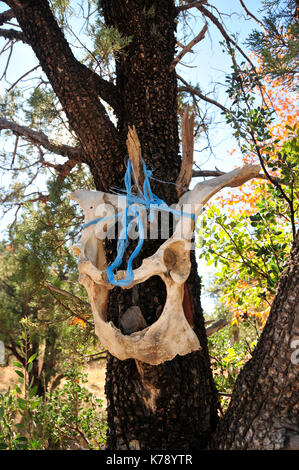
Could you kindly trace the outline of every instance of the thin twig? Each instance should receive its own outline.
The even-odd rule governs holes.
[[[10,92],[23,78],[32,72],[40,67],[40,65],[38,65],[34,67],[30,70],[25,73],[13,83],[7,91],[8,92]]]
[[[74,318],[78,318],[82,320],[83,322],[88,324],[93,327],[94,327],[94,324],[78,313],[77,312],[73,312],[71,309],[58,299],[56,295],[50,290],[50,294],[55,298],[56,302],[60,305],[71,314]]]
[[[44,283],[44,284],[47,288],[65,296],[66,296],[77,302],[81,303],[89,307],[90,307],[90,304],[71,293],[57,287],[47,282]]]
[[[18,134],[16,137],[14,149],[13,154],[11,165],[11,170],[13,167],[14,163],[17,150],[19,138]]]
[[[224,106],[220,103],[213,99],[208,97],[208,96],[202,94],[201,92],[194,88],[185,81],[180,75],[176,74],[177,78],[184,84],[184,87],[178,87],[178,91],[185,91],[197,96],[201,99],[207,102],[216,106],[226,113],[230,113],[229,109]]]
[[[239,0],[241,5],[248,16],[249,16],[253,19],[261,26],[262,26],[263,29],[265,29],[264,24],[253,14],[249,11],[243,1],[244,0]]]
[[[194,45],[195,45],[199,42],[204,39],[208,26],[207,22],[206,22],[199,34],[188,44],[184,47],[180,53],[175,57],[170,66],[170,71],[172,71],[178,63],[179,63],[186,53],[190,52],[190,51]]]
[[[229,324],[229,322],[227,319],[223,318],[216,321],[211,325],[206,328],[206,332],[207,336],[210,336],[215,333]]]
[[[0,82],[4,77],[5,79],[6,75],[10,61],[13,51],[14,41],[12,41],[10,48],[10,50],[6,64],[4,71],[0,79]]]

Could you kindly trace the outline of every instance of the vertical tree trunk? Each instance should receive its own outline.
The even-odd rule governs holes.
[[[275,299],[272,306],[268,320],[251,360],[247,363],[237,379],[231,402],[225,417],[221,420],[211,444],[211,448],[224,449],[247,449],[270,450],[293,448],[299,449],[299,367],[298,363],[299,327],[299,235],[298,235],[286,268],[281,277]]]
[[[103,0],[101,3],[106,25],[115,27],[125,38],[130,39],[130,43],[122,53],[116,57],[116,85],[120,92],[120,103],[118,115],[118,128],[124,142],[127,136],[128,126],[135,125],[142,148],[142,154],[147,164],[154,168],[156,178],[174,182],[178,175],[180,167],[177,110],[177,87],[175,71],[170,71],[170,65],[174,57],[176,40],[175,35],[176,24],[175,19],[176,11],[173,0],[162,0],[158,2],[151,0],[129,0],[123,3],[116,0]],[[168,189],[164,197],[171,196],[176,193]],[[159,185],[159,192],[163,198],[163,186]]]
[[[201,448],[205,446],[209,435],[216,425],[218,401],[210,367],[202,310],[200,304],[200,281],[196,272],[196,263],[193,255],[191,272],[186,289],[186,310],[203,347],[202,351],[181,357],[157,366],[152,366],[132,360],[120,361],[112,356],[108,357],[106,391],[108,403],[108,422],[109,428],[107,449],[184,449]],[[117,85],[121,93],[121,100],[118,127],[124,140],[127,135],[128,125],[135,124],[141,144],[143,157],[147,164],[155,168],[154,177],[167,182],[176,182],[180,167],[177,110],[177,89],[175,72],[169,70],[175,51],[175,10],[173,0],[150,1],[132,0],[125,2],[103,0],[102,5],[106,23],[117,28],[126,37],[131,36],[132,40],[125,52],[116,61]],[[155,277],[128,292],[115,288],[110,297],[108,316],[117,326],[124,311],[133,305],[139,306],[148,325],[157,320],[157,311],[162,308],[165,300],[165,288],[161,279]],[[154,192],[168,203],[176,202],[176,186],[153,182]],[[140,257],[150,256],[162,241],[148,241]]]
[[[200,305],[200,284],[193,255],[192,271],[187,283],[194,312],[194,328],[199,337],[203,349],[183,357],[178,356],[173,360],[157,366],[152,366],[132,360],[120,361],[112,356],[108,356],[106,383],[106,392],[108,403],[108,423],[109,427],[107,449],[186,450],[205,448],[210,435],[217,423],[217,414],[218,398],[211,373],[202,311]],[[143,285],[138,294],[144,296],[143,301],[144,305],[152,306],[153,295],[159,293],[158,289],[152,291],[152,285],[148,289]],[[117,301],[111,301],[110,308],[117,308]],[[148,313],[143,308],[143,313]]]

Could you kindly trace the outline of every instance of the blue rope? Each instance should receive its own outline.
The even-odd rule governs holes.
[[[129,160],[124,180],[126,190],[120,190],[126,198],[126,208],[115,215],[97,218],[85,224],[82,229],[84,229],[101,221],[115,219],[113,225],[121,218],[122,227],[117,244],[117,255],[112,264],[108,266],[106,271],[109,283],[118,286],[128,286],[134,281],[133,262],[140,252],[144,242],[145,236],[144,229],[141,217],[140,212],[144,207],[149,210],[148,221],[152,223],[154,216],[154,210],[167,211],[172,214],[177,218],[184,216],[190,217],[195,222],[195,215],[192,213],[185,213],[171,208],[161,199],[152,193],[150,183],[150,179],[154,179],[152,176],[152,171],[147,169],[143,160],[143,167],[145,179],[143,185],[143,191],[139,189],[135,173]],[[133,222],[136,217],[137,221],[137,227],[139,240],[137,245],[130,257],[128,262],[125,279],[115,280],[114,272],[122,263],[125,251],[129,244],[128,238],[128,234],[132,227]],[[132,187],[131,183],[132,177],[132,170],[139,195],[132,194]],[[137,204],[144,206],[141,209]],[[165,184],[167,182],[162,181],[160,181]]]

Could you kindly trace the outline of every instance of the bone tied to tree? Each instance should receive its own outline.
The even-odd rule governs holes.
[[[185,355],[201,348],[199,340],[186,318],[183,309],[184,285],[190,273],[191,266],[190,261],[191,240],[194,229],[194,221],[186,215],[193,212],[196,220],[204,205],[212,196],[225,187],[237,187],[249,180],[258,176],[260,169],[259,165],[248,165],[221,176],[197,184],[192,190],[186,192],[180,197],[176,208],[182,210],[182,216],[176,223],[173,235],[163,243],[153,255],[143,260],[140,267],[134,269],[134,278],[130,285],[121,288],[128,289],[147,280],[153,276],[160,276],[166,287],[166,300],[163,311],[157,321],[149,327],[142,320],[142,313],[135,311],[137,306],[132,306],[127,316],[120,325],[122,331],[111,322],[107,321],[106,311],[109,292],[115,286],[108,282],[106,274],[107,264],[103,242],[107,232],[114,222],[114,217],[86,227],[79,242],[74,248],[74,252],[78,255],[79,281],[86,288],[94,316],[95,330],[103,346],[113,355],[122,360],[132,358],[149,364],[156,365],[172,359],[177,355]],[[78,190],[71,194],[70,198],[78,202],[83,209],[86,223],[101,217],[105,217],[123,210],[126,205],[126,200],[114,194],[95,191]],[[129,130],[127,145],[130,160],[136,176],[138,186],[142,188],[141,149],[135,128]],[[183,167],[178,181],[190,180],[190,169]],[[185,151],[185,160],[183,155],[182,167],[193,164],[187,149]],[[120,271],[115,275],[116,279],[124,279],[125,271]],[[132,320],[137,312],[138,325]]]

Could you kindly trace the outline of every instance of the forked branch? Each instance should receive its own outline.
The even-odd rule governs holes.
[[[178,63],[179,63],[186,53],[190,52],[194,46],[195,45],[199,42],[204,39],[208,26],[207,21],[204,26],[198,35],[189,43],[185,46],[179,54],[175,57],[170,66],[170,71],[172,71]]]

